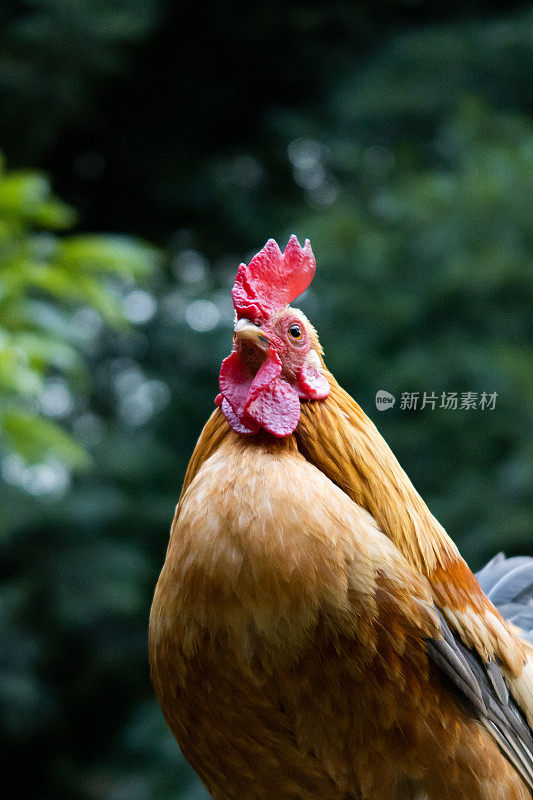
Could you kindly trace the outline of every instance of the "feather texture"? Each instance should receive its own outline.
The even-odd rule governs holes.
[[[522,637],[533,644],[533,557],[520,557],[506,558],[501,552],[491,560],[476,576],[480,584],[489,598],[498,608],[503,617],[521,629]]]
[[[429,510],[374,425],[350,396],[341,389],[330,374],[331,395],[323,401],[302,405],[301,421],[296,432],[298,446],[308,459],[343,489],[350,497],[373,515],[381,529],[396,545],[412,566],[429,580],[434,600],[449,624],[467,646],[475,648],[485,660],[498,657],[510,679],[521,676],[526,656],[524,647],[493,604],[489,600],[448,535]]]
[[[238,319],[233,350],[222,366],[220,404],[207,422],[190,461],[175,514],[165,563],[156,588],[150,619],[150,659],[153,684],[167,720],[185,754],[216,800],[532,800],[533,780],[533,633],[533,559],[495,557],[475,578],[449,536],[429,510],[372,422],[325,368],[316,332],[300,311],[283,307],[312,280],[314,261],[308,241],[302,250],[293,236],[283,255],[272,239],[250,264],[240,266],[233,294]],[[275,397],[276,380],[293,387],[294,397]],[[302,341],[291,344],[291,327]]]
[[[454,637],[437,613],[428,579],[417,572],[380,528],[373,516],[305,458],[293,437],[277,440],[265,435],[242,437],[219,424],[221,411],[215,411],[191,461],[173,526],[166,562],[155,593],[150,622],[151,676],[165,715],[184,752],[217,800],[240,798],[400,800],[455,798],[459,800],[526,800],[531,794],[482,717],[488,682],[482,685],[459,646],[447,662],[482,693],[478,710],[457,702],[456,693],[440,676],[447,671],[431,655],[430,641],[440,653]]]

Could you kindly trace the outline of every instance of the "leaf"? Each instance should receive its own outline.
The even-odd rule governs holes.
[[[97,235],[74,235],[62,240],[58,262],[62,266],[69,270],[80,272],[103,272],[112,273],[128,278],[136,278],[149,275],[155,267],[159,258],[157,250],[142,243],[138,240],[126,236],[112,235],[107,236]]]
[[[82,361],[78,353],[70,344],[42,334],[36,334],[27,332],[12,337],[12,343],[23,350],[27,356],[29,363],[37,368],[41,369],[52,367],[63,372],[70,372],[76,369],[82,369]]]
[[[47,177],[42,173],[34,171],[25,171],[21,170],[11,172],[0,178],[0,215],[15,215],[21,218],[37,224],[45,224],[54,229],[64,229],[70,227],[74,218],[73,213],[66,204],[61,203],[53,197],[50,183]]]
[[[86,468],[90,462],[90,458],[84,449],[78,444],[60,427],[56,423],[40,417],[34,412],[17,409],[7,409],[0,414],[0,428],[7,441],[9,446],[26,460],[33,463],[41,462],[51,455],[55,455],[73,468]]]

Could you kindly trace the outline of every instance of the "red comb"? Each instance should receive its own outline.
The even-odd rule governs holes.
[[[238,318],[246,317],[253,321],[268,319],[273,313],[291,302],[307,289],[313,278],[316,265],[309,240],[301,247],[296,236],[291,235],[283,255],[274,239],[269,239],[263,249],[255,255],[248,265],[242,263],[239,267],[232,293],[233,302]]]

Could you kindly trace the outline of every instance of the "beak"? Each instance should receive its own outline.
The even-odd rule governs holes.
[[[234,337],[239,345],[249,346],[253,346],[263,351],[267,351],[272,344],[267,335],[263,332],[261,328],[256,325],[246,318],[243,318],[237,322],[234,331]]]

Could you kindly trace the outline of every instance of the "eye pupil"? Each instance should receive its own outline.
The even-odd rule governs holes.
[[[294,338],[297,339],[301,338],[302,335],[301,330],[299,326],[295,324],[294,324],[290,326],[289,331],[290,335]]]

